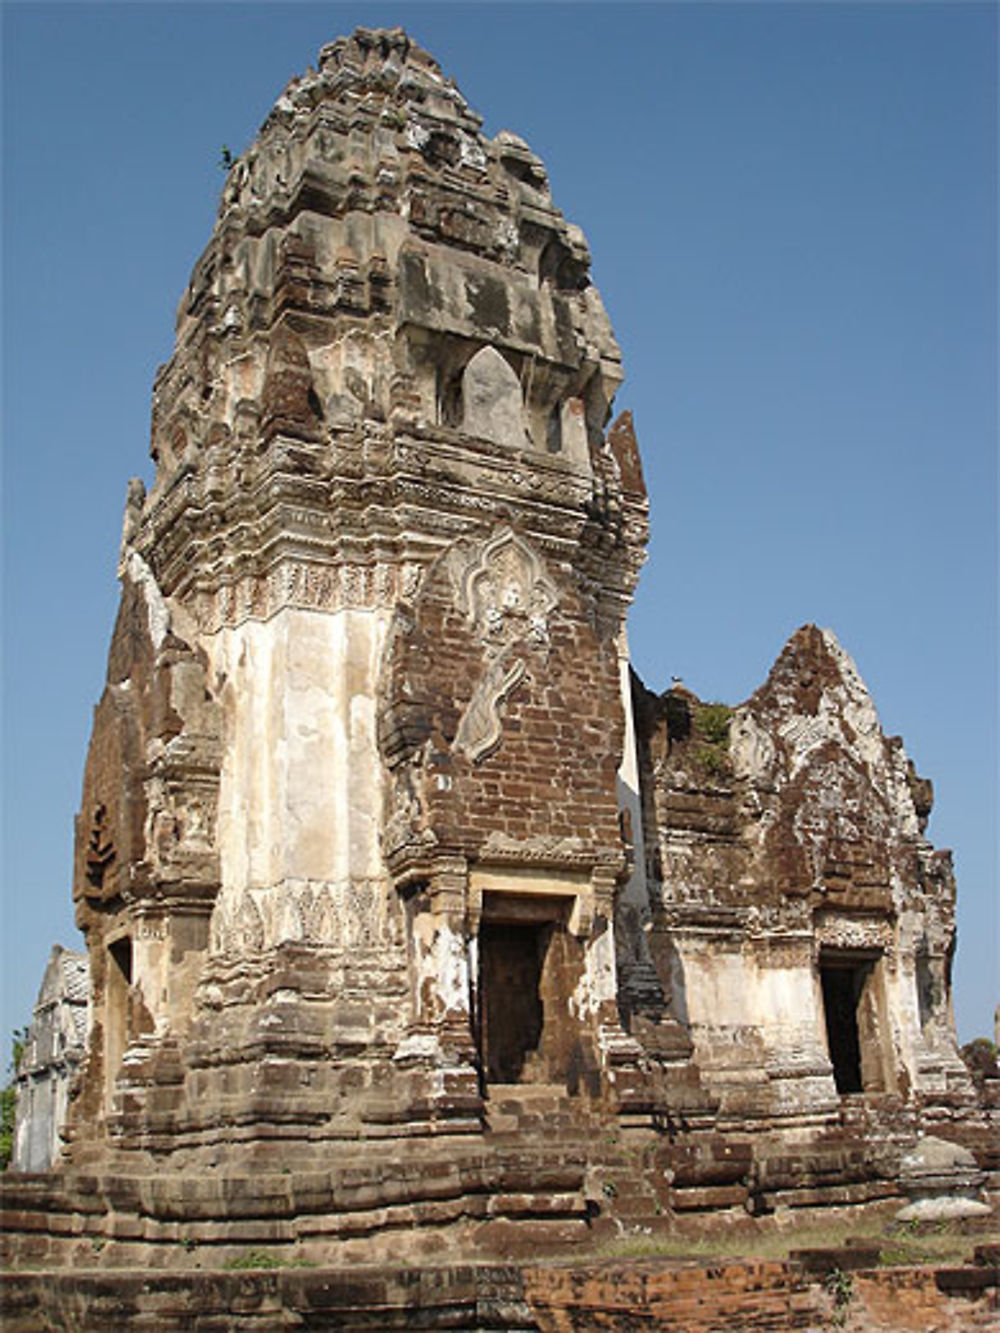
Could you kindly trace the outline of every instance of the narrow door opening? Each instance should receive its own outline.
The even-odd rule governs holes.
[[[480,927],[479,942],[481,965],[480,1005],[480,1040],[484,1075],[487,1083],[515,1083],[529,1080],[531,1056],[536,1055],[541,1041],[545,1014],[540,991],[543,965],[551,928],[544,925],[484,921]]]
[[[119,1072],[128,1039],[128,1022],[129,992],[133,979],[133,955],[131,939],[126,936],[109,943],[105,998],[105,1085],[107,1102],[110,1107],[116,1078]]]
[[[846,952],[840,955],[833,951],[821,958],[820,972],[828,1047],[838,1093],[844,1095],[885,1090],[886,1072],[883,1054],[883,1000],[881,992],[878,955],[861,956]]]
[[[128,987],[132,984],[132,943],[130,938],[126,936],[115,941],[109,945],[108,951],[112,962],[120,980]]]
[[[822,966],[821,975],[828,1045],[837,1090],[841,1095],[862,1092],[860,1043],[857,1019],[857,984],[856,969],[845,966]]]

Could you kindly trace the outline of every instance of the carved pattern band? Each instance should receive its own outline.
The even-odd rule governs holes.
[[[199,631],[210,634],[222,628],[231,628],[250,620],[266,620],[284,608],[329,611],[391,609],[401,600],[411,599],[420,585],[422,571],[417,563],[357,565],[340,564],[336,565],[288,561],[266,575],[249,574],[213,591],[196,593],[195,612]]]

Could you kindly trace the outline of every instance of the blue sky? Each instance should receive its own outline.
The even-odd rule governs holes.
[[[624,352],[627,380],[616,405],[634,410],[651,494],[653,541],[629,627],[636,668],[652,688],[678,675],[703,697],[739,702],[761,682],[791,631],[808,620],[834,629],[870,686],[887,732],[898,733],[938,793],[928,835],[954,850],[959,881],[958,1021],[963,1040],[988,1031],[999,995],[997,903],[997,349],[996,8],[991,4],[616,4],[5,4],[3,8],[3,881],[1,1033],[27,1020],[51,942],[77,943],[70,902],[72,832],[93,705],[99,698],[117,595],[114,571],[127,478],[150,473],[147,455],[151,379],[171,351],[174,310],[211,228],[222,180],[220,146],[243,150],[287,80],[313,62],[320,44],[356,26],[403,26],[436,56],[486,122],[522,134],[547,163],[557,205],[589,235],[597,280]]]

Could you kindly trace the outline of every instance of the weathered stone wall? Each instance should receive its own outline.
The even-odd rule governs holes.
[[[651,904],[650,948],[673,1014],[689,1031],[703,1080],[720,1098],[720,1124],[841,1128],[864,1113],[882,1141],[905,1141],[920,1107],[924,1124],[962,1139],[974,1113],[970,1085],[958,1056],[950,1012],[949,970],[954,941],[954,883],[948,853],[936,853],[923,835],[931,803],[930,784],[916,776],[898,738],[886,738],[857,670],[829,632],[806,626],[792,637],[763,687],[739,708],[705,704],[681,687],[658,699],[639,687],[636,700],[643,794]]]
[[[578,976],[553,965],[543,985],[583,1027],[590,1075],[636,1053],[621,1031],[615,1001],[614,888],[625,861],[615,793],[623,734],[619,652],[623,619],[644,553],[647,503],[630,419],[606,431],[621,372],[619,352],[590,276],[586,241],[553,205],[543,165],[516,135],[486,136],[459,92],[402,32],[359,32],[322,50],[318,70],[292,82],[227,180],[215,229],[178,311],[176,349],[153,389],[153,488],[130,484],[122,536],[123,601],[88,761],[78,833],[77,903],[92,960],[96,1019],[83,1089],[73,1108],[73,1152],[81,1163],[109,1149],[203,1162],[228,1153],[308,1152],[317,1139],[350,1142],[366,1124],[426,1131],[441,1118],[463,1132],[480,1128],[482,1079],[477,1041],[478,921],[506,895],[540,904],[579,942]]]
[[[85,1055],[90,1015],[88,966],[86,955],[54,945],[33,1011],[25,1044],[16,1071],[17,1099],[11,1169],[20,1172],[37,1172],[46,1170],[58,1161],[61,1149],[61,1130],[66,1118],[70,1089]]]
[[[127,1056],[135,1069],[170,1034],[175,1040],[186,1031],[191,991],[208,944],[208,922],[218,885],[218,856],[215,843],[220,734],[219,715],[206,686],[205,658],[174,633],[168,611],[143,560],[133,553],[122,561],[122,599],[109,654],[107,686],[97,707],[84,776],[81,811],[77,819],[74,888],[77,922],[88,944],[92,1021],[83,1082],[70,1110],[70,1140],[86,1125],[85,1138],[92,1139],[116,1112],[115,1084]]]
[[[653,1329],[683,1333],[743,1333],[758,1329],[778,1333],[837,1326],[847,1333],[977,1333],[993,1326],[998,1297],[996,1272],[986,1268],[869,1270],[843,1275],[835,1285],[784,1262],[725,1262],[709,1267],[623,1261],[610,1265],[508,1267],[467,1265],[441,1268],[323,1270],[171,1275],[150,1273],[66,1274],[55,1279],[29,1274],[0,1276],[0,1310],[9,1333],[41,1333],[55,1326],[67,1333],[79,1333],[99,1325],[110,1332],[142,1326],[155,1333],[210,1324],[221,1333],[287,1326],[342,1329],[426,1329],[476,1328],[541,1333]]]
[[[403,611],[386,667],[385,701],[382,713],[383,751],[419,805],[421,825],[441,843],[475,859],[519,851],[528,858],[564,854],[585,864],[600,852],[614,856],[620,847],[615,781],[623,740],[617,647],[613,637],[595,634],[589,607],[564,571],[549,569],[528,543],[506,528],[485,542],[464,550],[453,548],[430,574],[412,611]]]

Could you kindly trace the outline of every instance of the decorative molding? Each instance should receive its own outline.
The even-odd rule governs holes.
[[[343,948],[383,947],[399,943],[399,926],[389,909],[384,879],[361,879],[338,882],[288,881],[271,887],[223,891],[217,900],[211,923],[211,953],[239,959],[290,941]]]
[[[479,865],[501,864],[530,865],[553,869],[591,872],[597,858],[597,850],[591,842],[580,837],[535,836],[525,841],[495,830],[491,833],[478,854],[477,860]]]
[[[837,913],[822,912],[815,915],[815,947],[854,950],[877,950],[888,958],[895,954],[895,933],[892,923],[884,918],[854,917]]]
[[[529,544],[508,528],[504,528],[487,541],[454,575],[457,601],[480,640],[489,647],[504,647],[524,638],[540,647],[549,645],[548,618],[559,602],[557,589],[546,573],[542,560]]]
[[[286,560],[268,573],[245,573],[211,591],[203,589],[195,594],[194,606],[199,632],[213,633],[222,628],[233,628],[249,620],[265,621],[285,608],[325,611],[393,609],[400,600],[412,600],[419,589],[424,573],[418,563],[328,564],[298,560]]]

